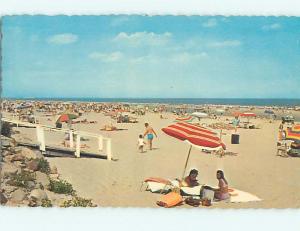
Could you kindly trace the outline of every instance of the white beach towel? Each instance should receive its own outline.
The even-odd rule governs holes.
[[[229,202],[231,203],[235,203],[248,202],[262,201],[263,200],[254,195],[247,192],[241,191],[242,190],[233,189],[233,190],[234,191],[230,192],[230,196],[231,194]]]

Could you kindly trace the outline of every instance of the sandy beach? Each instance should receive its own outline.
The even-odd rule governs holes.
[[[173,179],[181,177],[189,146],[186,142],[182,142],[167,135],[160,129],[172,124],[177,116],[171,113],[162,114],[168,119],[161,119],[159,113],[149,112],[142,116],[136,116],[139,123],[118,123],[102,113],[87,112],[80,117],[98,122],[93,124],[84,124],[80,123],[72,125],[75,130],[86,131],[101,134],[112,139],[113,161],[93,158],[80,158],[50,157],[46,159],[51,163],[56,166],[62,178],[71,183],[80,196],[92,199],[94,203],[100,206],[127,207],[157,207],[156,202],[161,195],[142,190],[140,190],[143,180],[149,177],[160,177],[168,179]],[[298,181],[300,174],[299,170],[300,158],[285,158],[276,156],[277,148],[276,144],[278,137],[278,130],[281,120],[273,120],[271,124],[267,118],[252,118],[251,123],[260,125],[260,129],[239,129],[240,139],[240,144],[231,144],[231,131],[223,131],[222,140],[226,145],[228,151],[236,153],[238,155],[226,155],[221,158],[215,155],[202,152],[196,148],[192,148],[191,156],[188,164],[187,171],[193,168],[198,169],[199,173],[198,179],[200,183],[214,186],[218,183],[215,176],[217,168],[223,170],[230,187],[252,193],[263,200],[258,202],[236,203],[229,203],[221,202],[214,204],[211,208],[300,208],[300,185]],[[153,150],[146,149],[146,153],[139,153],[137,146],[138,135],[145,132],[144,122],[149,122],[157,133],[158,138],[154,138]],[[21,132],[16,137],[24,139],[35,139],[35,129],[19,127],[15,129]],[[59,145],[63,139],[63,133],[60,137],[57,133],[46,132],[47,143]],[[40,124],[54,126],[54,118],[46,116],[42,113],[36,113]],[[227,122],[234,118],[229,116],[222,116],[218,119],[203,118],[200,123],[209,124],[222,121]],[[110,123],[122,130],[116,131],[104,131],[100,130],[104,125]],[[83,141],[88,147],[88,151],[93,151],[97,145],[96,140]],[[189,205],[178,206],[186,209]],[[297,116],[300,112],[294,112]]]

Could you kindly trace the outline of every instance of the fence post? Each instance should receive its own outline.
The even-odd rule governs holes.
[[[103,149],[103,138],[104,137],[100,136],[98,138],[98,145],[99,151],[102,151]]]
[[[37,138],[39,145],[40,152],[41,151],[45,151],[44,152],[46,151],[45,146],[46,146],[45,143],[45,138],[44,129],[40,126],[36,126]]]
[[[70,129],[69,134],[70,148],[74,148],[74,144],[73,135],[73,131],[71,130]]]
[[[107,152],[107,160],[110,160],[108,161],[112,160],[112,156],[111,145],[111,139],[109,139],[111,138],[107,139],[107,148],[106,146]]]
[[[80,156],[80,135],[78,134],[77,133],[76,146],[75,156],[79,158]]]

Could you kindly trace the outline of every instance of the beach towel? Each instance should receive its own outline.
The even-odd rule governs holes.
[[[252,202],[261,201],[262,199],[250,193],[236,189],[231,188],[230,190],[229,188],[230,199],[225,202],[231,203],[235,203]],[[146,190],[150,191],[153,193],[165,193],[170,192],[173,188],[178,187],[178,181],[171,181],[171,185],[167,185],[163,183],[154,182],[148,181],[150,182],[144,182],[148,185],[147,186]],[[180,190],[182,195],[185,196],[198,196],[200,195],[201,185],[194,187],[181,187]],[[203,197],[213,198],[212,197],[214,196],[208,191],[203,190],[205,191]]]
[[[167,208],[173,207],[177,205],[182,203],[183,199],[181,195],[175,192],[171,192],[167,194],[162,196],[157,202],[157,205]]]
[[[229,202],[232,203],[252,202],[258,201],[262,201],[263,200],[254,195],[247,192],[246,192],[239,190],[235,189],[231,189],[229,192],[230,196]]]

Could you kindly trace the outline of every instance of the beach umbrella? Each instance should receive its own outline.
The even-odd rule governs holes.
[[[61,122],[59,123],[65,122],[69,122],[73,119],[79,118],[78,117],[78,116],[74,114],[66,113],[68,114],[61,114],[58,118],[56,122]]]
[[[203,112],[193,112],[191,115],[198,118],[203,118],[208,117],[208,114]]]
[[[249,117],[247,118],[251,117],[255,117],[258,116],[254,113],[250,112],[243,112],[245,113],[241,113],[240,116],[245,117]]]
[[[226,149],[225,145],[220,139],[217,135],[218,134],[206,128],[198,126],[183,122],[178,122],[162,129],[163,132],[170,136],[186,142],[190,144],[190,146],[188,154],[186,160],[182,178],[183,179],[186,169],[190,155],[192,147],[193,146],[202,150],[203,149],[215,150]]]
[[[296,133],[300,133],[300,124],[298,124],[294,125],[291,129],[291,132]]]
[[[186,116],[188,117],[177,117],[175,120],[175,122],[182,122],[191,123],[194,119],[194,117],[190,116]]]
[[[246,117],[248,121],[248,124],[251,117],[256,117],[257,115],[255,113],[249,112],[243,112],[245,113],[241,113],[240,116],[242,117]]]
[[[300,133],[298,132],[294,132],[290,129],[287,129],[283,132],[285,132],[285,140],[290,140],[298,142],[300,142]]]
[[[199,122],[201,118],[205,118],[208,117],[208,114],[203,112],[193,112],[191,115],[197,118],[198,118]]]

